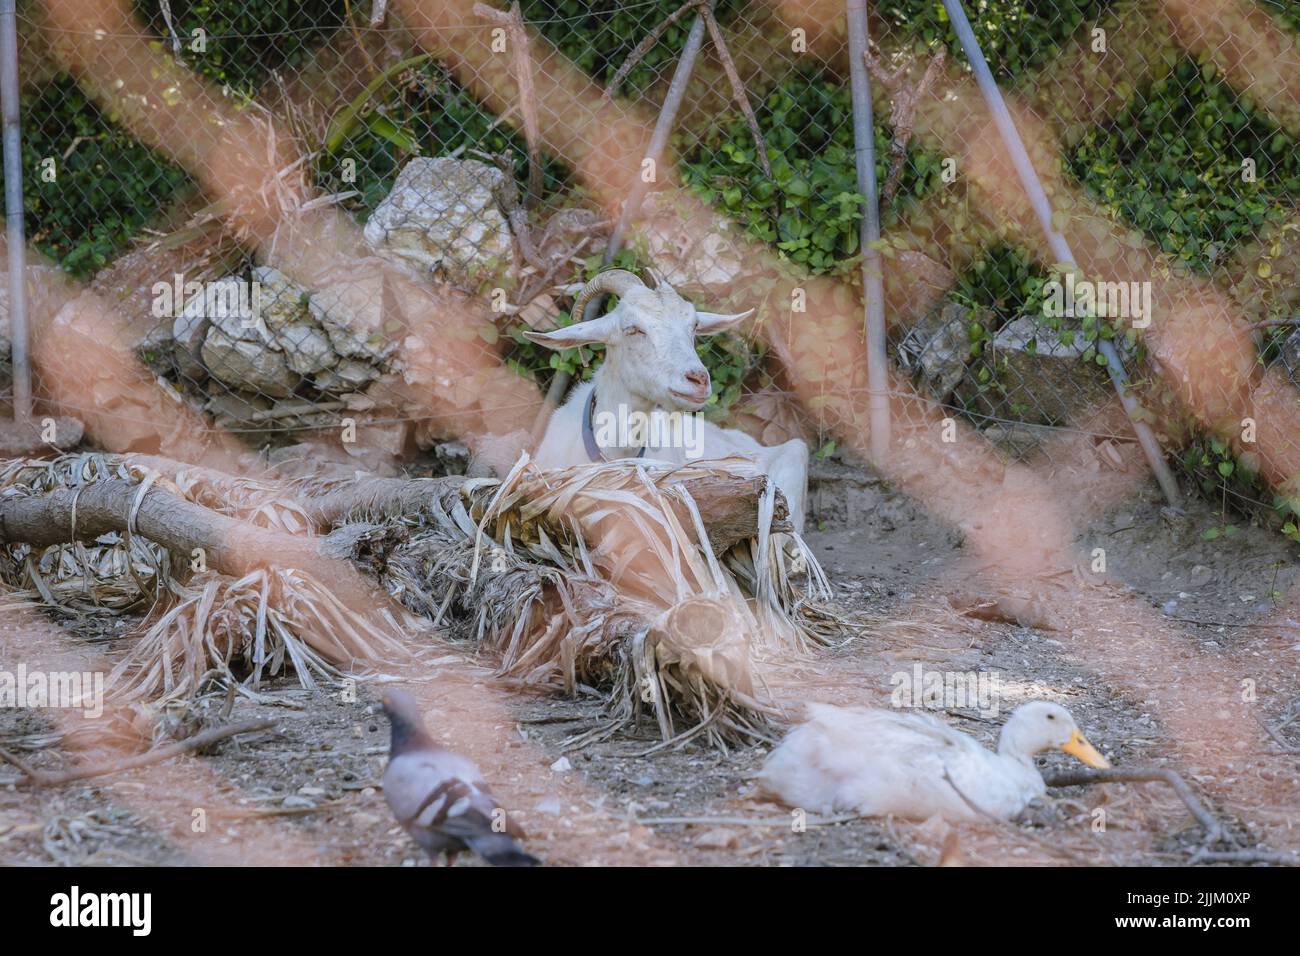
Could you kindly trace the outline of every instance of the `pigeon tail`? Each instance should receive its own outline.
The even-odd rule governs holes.
[[[515,839],[524,837],[524,833],[513,821],[507,822],[504,829],[495,829],[491,820],[500,811],[484,799],[486,794],[478,794],[472,799],[477,804],[462,814],[448,817],[440,824],[442,832],[459,840],[472,851],[494,866],[536,866],[539,861],[521,849]]]
[[[469,848],[493,866],[524,867],[539,866],[540,861],[520,848],[512,837],[504,833],[489,832],[465,836],[460,838]]]

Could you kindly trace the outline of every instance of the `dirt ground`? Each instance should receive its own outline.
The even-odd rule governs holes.
[[[803,701],[888,704],[892,675],[913,670],[996,672],[1002,687],[999,716],[988,718],[966,708],[945,718],[991,746],[1009,710],[1025,699],[1044,698],[1066,704],[1090,739],[1118,766],[1171,766],[1184,775],[1240,846],[1300,851],[1298,756],[1283,753],[1261,727],[1253,740],[1186,746],[1170,728],[1227,718],[1227,709],[1244,707],[1271,727],[1300,695],[1300,626],[1279,605],[1299,577],[1296,548],[1276,533],[1252,526],[1209,542],[1203,531],[1221,523],[1206,504],[1190,504],[1185,515],[1168,513],[1148,490],[1095,519],[1080,546],[1106,548],[1109,594],[1138,597],[1176,638],[1177,652],[1138,667],[1117,651],[1133,634],[1088,635],[1088,621],[1047,629],[963,614],[974,577],[962,537],[865,472],[847,465],[820,463],[814,477],[808,535],[843,605],[871,622],[854,641],[792,661],[770,662],[764,672],[774,696],[796,720]],[[943,852],[947,863],[1052,865],[1185,864],[1200,842],[1201,828],[1166,786],[1134,783],[1056,791],[1015,825],[859,820],[793,829],[789,811],[756,795],[752,778],[768,750],[761,745],[722,753],[696,744],[645,755],[659,741],[652,728],[570,750],[565,742],[603,722],[596,699],[556,700],[494,682],[490,665],[459,652],[433,657],[419,691],[436,735],[478,760],[505,805],[530,833],[529,849],[549,864],[935,865]],[[276,729],[219,744],[209,753],[42,792],[14,786],[15,771],[0,762],[0,862],[24,865],[246,863],[429,865],[391,818],[378,787],[388,744],[375,683],[309,692],[283,679],[253,699],[235,700],[230,719],[274,718]],[[63,767],[68,746],[44,711],[0,710],[0,746],[43,769]],[[49,617],[0,615],[0,653],[21,628],[42,628],[53,660],[91,646],[111,658],[130,622],[114,621],[70,633]],[[1179,689],[1186,673],[1222,677],[1222,699],[1186,699]],[[183,718],[207,722],[229,703],[217,692]],[[1067,769],[1069,758],[1058,754],[1039,761],[1044,770]],[[1254,680],[1255,700],[1239,701],[1243,679]],[[1294,727],[1280,734],[1295,747],[1300,738]]]

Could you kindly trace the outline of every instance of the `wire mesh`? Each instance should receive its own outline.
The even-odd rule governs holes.
[[[20,3],[26,227],[49,281],[36,290],[36,395],[46,406],[86,417],[103,444],[151,451],[179,438],[161,410],[190,409],[184,433],[233,433],[255,448],[340,443],[348,423],[360,427],[351,446],[388,460],[526,426],[556,372],[588,377],[601,359],[600,346],[550,352],[522,334],[567,323],[575,291],[594,274],[634,177],[650,175],[653,188],[614,264],[636,270],[653,267],[702,308],[760,308],[753,327],[698,343],[713,383],[709,414],[770,444],[800,435],[823,454],[854,441],[864,419],[857,195],[843,4],[810,2],[624,3],[528,0],[512,11],[471,3],[136,0],[132,3]],[[1132,437],[1096,351],[1100,337],[1116,340],[1161,443],[1203,489],[1286,516],[1300,462],[1293,436],[1300,333],[1296,327],[1300,98],[1295,67],[1300,8],[1295,2],[1082,0],[969,4],[973,25],[1081,262],[1079,275],[1063,275],[1041,242],[938,2],[869,3],[893,406],[899,443],[955,426],[1031,463],[1085,447],[1105,466],[1120,466]],[[707,7],[714,18],[665,158],[648,171],[642,149],[692,23]]]

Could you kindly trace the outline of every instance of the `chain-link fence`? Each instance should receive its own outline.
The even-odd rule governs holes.
[[[567,324],[574,293],[605,264],[658,271],[703,309],[760,309],[753,327],[699,343],[714,386],[709,413],[772,444],[800,434],[824,454],[861,441],[867,388],[862,338],[860,216],[843,3],[527,0],[516,11],[458,1],[65,2],[19,4],[26,235],[34,254],[33,347],[38,401],[86,419],[97,443],[128,450],[231,432],[282,457],[335,446],[375,464],[530,427],[556,374],[589,376],[601,348],[547,351],[522,333]],[[1097,346],[1114,341],[1133,381],[1139,416],[1207,491],[1284,513],[1300,464],[1296,311],[1300,188],[1300,3],[1240,0],[989,2],[967,5],[977,35],[1077,258],[1077,273],[1052,260],[940,2],[868,3],[895,446],[976,436],[1016,458],[1131,470],[1144,467]],[[686,83],[662,157],[646,150],[675,73]],[[642,188],[649,193],[621,233],[613,226]]]

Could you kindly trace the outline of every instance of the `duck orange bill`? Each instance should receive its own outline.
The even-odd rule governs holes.
[[[1061,746],[1062,751],[1073,756],[1088,766],[1100,769],[1108,769],[1111,765],[1093,745],[1076,729],[1072,734],[1070,740]]]

